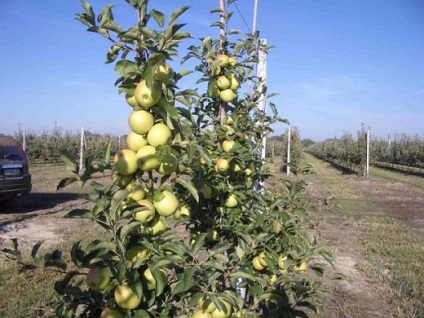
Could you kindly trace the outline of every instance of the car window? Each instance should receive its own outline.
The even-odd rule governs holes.
[[[0,159],[17,160],[22,160],[26,157],[25,156],[22,150],[18,144],[12,139],[10,138],[0,137]]]

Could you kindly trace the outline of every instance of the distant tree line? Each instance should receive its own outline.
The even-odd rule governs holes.
[[[39,132],[28,130],[25,133],[25,149],[29,159],[32,164],[41,163],[60,163],[60,153],[63,151],[69,153],[72,157],[76,159],[80,157],[81,131],[64,131],[61,127],[55,126],[51,131],[45,130]],[[85,131],[83,146],[84,156],[95,155],[100,154],[108,141],[112,140],[112,153],[114,153],[123,146],[122,143],[125,143],[125,137],[120,138],[109,134],[102,134]],[[20,129],[14,135],[14,137],[22,146],[24,142],[24,131]]]

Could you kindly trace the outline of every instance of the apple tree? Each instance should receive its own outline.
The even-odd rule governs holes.
[[[220,37],[208,36],[200,39],[198,45],[191,45],[184,57],[180,56],[179,44],[191,36],[177,20],[190,8],[185,6],[174,10],[169,16],[149,6],[149,0],[124,0],[135,12],[136,24],[125,30],[115,21],[111,5],[107,5],[96,15],[90,4],[82,0],[83,13],[77,14],[77,19],[87,26],[87,30],[103,37],[111,43],[106,55],[106,63],[115,63],[115,71],[120,75],[115,83],[129,112],[127,146],[114,156],[111,181],[106,184],[90,181],[96,195],[91,196],[92,208],[69,211],[69,217],[88,217],[104,228],[109,240],[96,240],[85,246],[75,242],[71,251],[72,264],[67,264],[59,251],[45,256],[46,265],[60,267],[67,274],[54,285],[61,299],[55,309],[58,317],[278,317],[306,317],[307,310],[320,311],[322,306],[324,261],[334,264],[331,254],[319,246],[308,228],[308,211],[310,203],[305,193],[305,183],[300,180],[281,180],[287,191],[277,194],[270,183],[267,163],[260,155],[263,136],[272,132],[271,125],[280,120],[275,106],[271,102],[272,115],[258,110],[257,103],[263,94],[272,97],[253,72],[259,50],[269,50],[258,39],[258,34],[242,35],[238,30],[228,30],[232,13],[222,8],[212,10],[220,19],[211,26],[219,28]],[[109,146],[104,150],[102,161],[86,164],[86,171],[81,172],[75,160],[66,155],[62,158],[76,175],[61,181],[59,189],[73,182],[86,183],[94,173],[110,169]],[[170,62],[178,57],[183,62],[196,61],[195,74],[199,75],[196,89],[180,89],[180,80],[192,71],[174,71]]]

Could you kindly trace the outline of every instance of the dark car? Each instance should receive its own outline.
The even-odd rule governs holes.
[[[16,140],[12,137],[0,134],[0,202],[8,201],[10,199],[17,196],[28,194],[31,190],[32,185],[31,180],[31,176],[29,172],[28,161],[26,153]]]

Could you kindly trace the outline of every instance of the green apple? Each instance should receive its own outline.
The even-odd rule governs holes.
[[[143,199],[138,201],[139,206],[144,208],[144,209],[135,213],[134,213],[133,217],[138,221],[144,223],[150,222],[154,218],[155,214],[155,208],[153,204],[148,200],[147,199]]]
[[[157,170],[160,174],[165,175],[169,175],[176,171],[178,167],[178,159],[173,155],[168,153],[163,156],[163,157]]]
[[[216,86],[221,90],[225,90],[230,88],[231,86],[231,80],[227,77],[224,75],[220,76],[219,76],[216,81]]]
[[[218,158],[216,161],[215,166],[215,170],[219,172],[223,172],[227,171],[229,167],[229,163],[227,159],[223,158]]]
[[[251,176],[252,174],[252,170],[250,168],[246,168],[244,171],[245,175],[247,176]]]
[[[118,306],[119,306],[124,309],[131,310],[137,308],[140,304],[142,299],[135,293],[127,283],[123,283],[125,284],[118,285],[115,290],[114,295],[115,300]]]
[[[261,271],[266,268],[261,264],[258,256],[255,256],[252,261],[253,268],[256,270]]]
[[[258,256],[259,261],[262,266],[267,267],[268,265],[266,261],[266,256],[265,252],[261,252]]]
[[[145,110],[134,110],[130,115],[128,119],[128,123],[131,129],[131,130],[140,135],[144,135],[145,134],[153,127],[154,123],[154,118],[152,114]]]
[[[232,312],[232,306],[226,301],[222,299],[219,299],[219,301],[223,306],[222,305],[223,309],[222,310],[218,308],[211,312],[212,317],[215,318],[227,318],[231,316]]]
[[[161,145],[165,145],[171,139],[172,135],[172,133],[168,126],[162,123],[157,123],[159,124],[156,124],[151,128],[147,134],[147,140],[150,145],[154,147],[157,147]]]
[[[218,98],[220,96],[220,92],[214,80],[209,80],[207,89],[207,93],[208,97],[213,98]]]
[[[171,215],[177,210],[179,203],[177,197],[171,192],[167,190],[163,190],[160,195],[155,196],[154,205],[158,214],[167,217]]]
[[[99,318],[123,318],[125,317],[123,313],[119,310],[118,309],[114,309],[104,308],[101,313]]]
[[[126,94],[125,97],[126,101],[128,104],[129,105],[134,108],[134,107],[138,107],[139,106],[136,100],[134,95]]]
[[[138,167],[143,171],[151,171],[159,167],[159,161],[156,157],[156,148],[150,145],[149,145],[142,147],[137,151],[136,156],[136,162]]]
[[[224,151],[228,153],[229,152],[231,151],[235,144],[235,141],[233,140],[224,140],[222,143],[222,147]]]
[[[134,177],[133,175],[125,175],[125,176],[120,174],[116,171],[113,171],[112,174],[112,181],[115,182],[115,185],[121,188],[124,188],[129,185],[132,181]]]
[[[140,259],[145,259],[147,258],[149,254],[149,250],[143,246],[134,246],[125,251],[125,255],[124,255],[127,260],[132,262],[134,263]]]
[[[235,129],[228,124],[222,124],[224,125],[220,126],[226,130],[226,134],[227,136],[231,136],[235,134]]]
[[[184,216],[185,217],[189,217],[191,216],[191,212],[190,208],[186,205],[182,205],[174,212],[173,217],[175,220],[179,220],[180,218]]]
[[[96,291],[100,291],[105,289],[109,284],[111,280],[112,275],[111,271],[109,267],[97,267],[90,269],[88,273],[86,278],[86,282],[89,288]]]
[[[192,318],[213,318],[213,316],[209,313],[205,312],[202,310],[198,310],[193,313]]]
[[[151,222],[149,225],[150,225],[150,232],[153,236],[161,234],[166,231],[167,227],[167,225],[161,218],[157,217],[155,217]]]
[[[135,201],[138,201],[144,199],[146,195],[146,191],[145,190],[141,184],[137,182],[132,182],[126,186],[125,190],[129,192],[127,199]]]
[[[231,86],[230,84],[230,89],[233,89],[231,90],[235,91],[239,88],[240,84],[236,76],[234,75],[236,74],[231,73],[230,78]]]
[[[152,85],[153,86],[149,88],[146,81],[142,79],[137,85],[134,94],[136,100],[139,105],[146,108],[152,107],[154,105],[160,100],[162,93],[162,91],[161,86],[159,82],[153,81]]]
[[[171,85],[173,80],[173,71],[170,65],[168,64],[164,61],[162,61],[156,65],[154,76],[154,80],[165,84],[166,85]]]
[[[148,144],[146,136],[138,134],[133,131],[130,131],[126,138],[126,144],[128,148],[136,152],[142,147]]]
[[[237,206],[238,205],[238,201],[236,195],[234,194],[230,194],[226,199],[224,204],[225,204],[226,207],[232,208]]]
[[[125,176],[132,175],[137,171],[137,153],[130,149],[123,149],[114,155],[114,167],[118,173]]]
[[[235,99],[237,95],[234,92],[231,88],[229,88],[220,91],[220,98],[225,102],[230,102]]]
[[[302,260],[301,262],[296,264],[293,268],[293,270],[297,272],[301,272],[306,271],[307,267],[308,264],[306,260]]]
[[[221,67],[225,67],[229,66],[230,62],[229,60],[229,56],[225,54],[221,54],[217,56],[217,61],[218,59],[219,63],[218,65]]]
[[[229,56],[229,63],[231,67],[235,67],[238,63],[238,62],[236,58],[231,56],[230,58]]]
[[[281,269],[285,269],[285,263],[288,257],[286,256],[288,255],[282,255],[278,258],[278,262],[277,263],[279,268]]]

